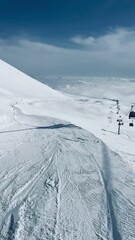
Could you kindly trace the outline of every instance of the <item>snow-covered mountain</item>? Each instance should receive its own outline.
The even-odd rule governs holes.
[[[52,89],[27,76],[4,62],[0,59],[0,194],[0,240],[76,240],[135,240],[135,167],[134,163],[135,149],[134,151],[135,133],[134,128],[129,129],[128,125],[129,121],[126,113],[128,109],[124,102],[121,105],[121,112],[124,123],[120,136],[117,135],[117,105],[115,99],[101,98],[66,94]]]

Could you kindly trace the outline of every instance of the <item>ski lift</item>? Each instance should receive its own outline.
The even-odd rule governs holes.
[[[135,112],[133,111],[131,111],[129,115],[129,119],[135,119]]]
[[[118,124],[123,125],[124,125],[123,121],[120,115],[119,118],[117,120]]]
[[[133,127],[134,126],[133,119],[132,122],[129,123],[129,127]]]
[[[133,127],[134,125],[132,121],[130,124],[129,122],[129,127]]]
[[[123,121],[121,117],[120,115],[118,119],[117,118],[118,126],[118,133],[120,136],[120,131],[121,125],[125,125],[123,123]]]

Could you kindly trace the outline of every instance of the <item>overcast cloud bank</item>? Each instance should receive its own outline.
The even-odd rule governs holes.
[[[49,75],[70,75],[93,76],[116,76],[135,77],[135,30],[131,29],[115,29],[117,30],[108,33],[102,36],[96,38],[92,36],[86,38],[81,36],[77,36],[73,37],[69,40],[71,43],[71,48],[67,48],[59,47],[45,43],[37,42],[27,39],[21,39],[17,37],[11,40],[9,38],[7,41],[0,39],[0,55],[2,59],[17,67],[27,73],[33,76],[38,76],[39,78],[43,78]]]

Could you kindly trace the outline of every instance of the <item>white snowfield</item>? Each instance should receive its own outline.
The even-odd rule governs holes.
[[[108,96],[101,97],[86,97],[79,95],[72,95],[61,93],[46,86],[22,73],[4,62],[0,59],[0,240],[117,240],[135,240],[135,132],[134,128],[129,128],[129,122],[127,113],[128,107],[133,101],[129,97],[127,105],[121,96],[121,112],[124,124],[121,128],[121,135],[117,135],[117,116],[116,99],[108,99]]]

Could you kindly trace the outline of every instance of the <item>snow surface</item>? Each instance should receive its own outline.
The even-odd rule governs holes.
[[[74,84],[70,85],[72,79],[66,79],[66,87],[61,86],[61,92],[52,89],[27,76],[4,62],[0,59],[0,173],[0,240],[40,240],[76,240],[135,240],[135,128],[129,128],[129,123],[128,114],[130,109],[130,105],[134,102],[134,91],[135,83],[124,79],[116,80],[112,79],[109,81],[98,79],[84,82],[87,79],[73,79]],[[120,113],[123,119],[124,124],[121,128],[121,135],[117,135],[117,98],[120,102]]]

